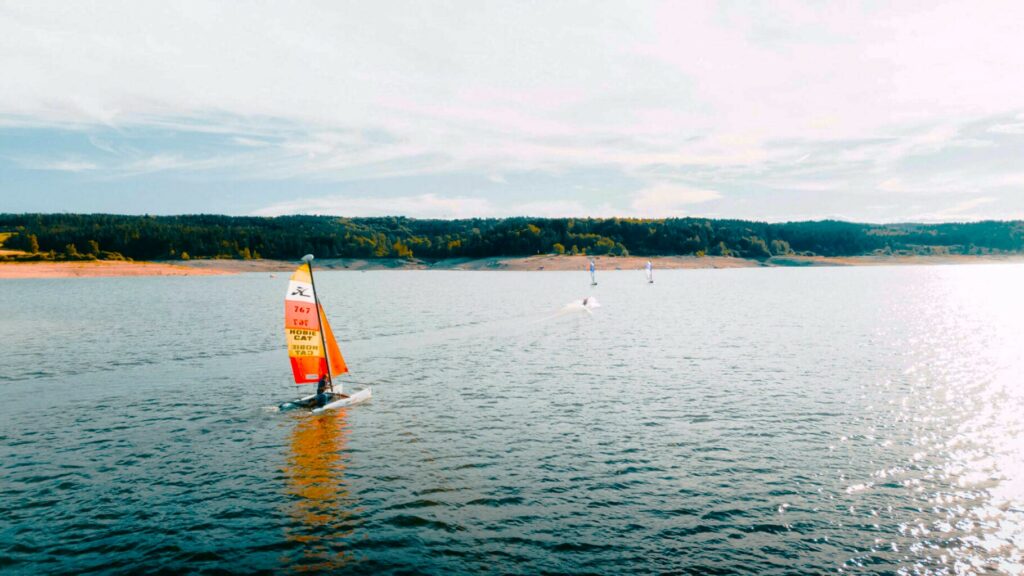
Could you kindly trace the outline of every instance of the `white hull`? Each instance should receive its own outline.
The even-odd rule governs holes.
[[[330,402],[321,407],[313,408],[311,405],[316,396],[315,394],[303,397],[298,400],[282,404],[278,409],[283,411],[301,408],[312,408],[311,412],[315,414],[328,410],[344,407],[363,402],[370,399],[372,395],[371,389],[367,388],[359,391],[349,396],[342,396],[337,399]]]
[[[363,402],[370,399],[372,395],[371,389],[367,388],[359,391],[351,395],[334,401],[327,404],[322,407],[316,408],[311,411],[314,415],[325,411],[344,407]]]

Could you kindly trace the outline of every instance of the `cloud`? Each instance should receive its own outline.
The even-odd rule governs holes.
[[[656,218],[687,215],[691,205],[703,203],[722,198],[721,194],[712,190],[691,189],[670,184],[658,184],[634,194],[631,206],[633,214],[639,216]]]
[[[400,201],[385,208],[419,214],[504,214],[520,208],[542,213],[682,215],[698,207],[729,216],[846,214],[879,217],[874,207],[891,206],[891,219],[917,214],[903,198],[940,194],[1007,199],[1016,191],[997,189],[1000,176],[1015,173],[1022,153],[1024,82],[1018,27],[1024,5],[957,2],[831,6],[791,0],[781,4],[636,2],[627,8],[615,1],[541,3],[457,1],[441,6],[390,1],[348,4],[314,1],[297,10],[285,4],[240,5],[142,0],[94,4],[8,3],[0,11],[0,65],[6,80],[0,95],[0,145],[6,158],[37,156],[10,143],[27,128],[81,134],[94,142],[89,152],[50,151],[38,164],[88,179],[125,178],[143,187],[161,178],[227,182],[355,183],[373,181]],[[365,194],[348,198],[328,195],[274,207],[290,210],[352,208],[378,214],[380,201]],[[429,186],[387,189],[388,184],[444,177],[471,179],[480,185],[431,196]],[[605,177],[613,183],[576,194],[576,185]],[[180,211],[203,211],[196,203]]]
[[[275,216],[289,214],[317,214],[347,216],[385,216],[400,215],[419,218],[457,218],[522,216],[552,218],[629,216],[628,210],[618,209],[606,203],[593,204],[572,200],[558,200],[496,204],[485,198],[461,196],[457,197],[444,197],[429,193],[417,195],[395,197],[348,195],[336,195],[319,198],[305,198],[293,201],[278,203],[254,211],[251,215],[264,216]]]
[[[992,216],[977,211],[981,207],[995,203],[998,199],[990,197],[977,197],[955,203],[940,210],[920,214],[912,219],[916,221],[929,222],[968,221],[977,221],[992,218]]]
[[[87,161],[70,159],[58,160],[30,159],[23,159],[19,163],[23,166],[32,170],[55,171],[77,173],[95,170],[99,168],[97,164]]]
[[[607,218],[629,216],[628,211],[611,205],[607,203],[588,203],[576,200],[551,200],[512,205],[504,207],[498,214],[502,216],[527,216],[549,218]]]
[[[468,218],[484,216],[493,213],[493,208],[489,201],[480,198],[462,197],[441,197],[434,194],[423,194],[414,196],[386,197],[330,196],[317,198],[307,198],[276,204],[254,211],[252,215],[263,216],[275,216],[291,214],[317,214],[355,217],[360,216],[397,216],[401,215],[422,218]]]
[[[988,132],[999,134],[1016,135],[1024,135],[1024,122],[1013,122],[1015,123],[999,124],[995,125],[988,128]]]
[[[241,136],[237,136],[232,138],[233,142],[239,145],[249,147],[260,147],[267,146],[269,143],[263,140]]]

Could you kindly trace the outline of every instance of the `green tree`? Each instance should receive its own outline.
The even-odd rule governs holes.
[[[35,234],[28,234],[28,242],[27,251],[33,253],[38,253],[40,249],[38,239]]]
[[[742,242],[744,250],[746,256],[753,258],[767,258],[772,255],[766,243],[762,238],[756,236],[752,236],[743,239]]]
[[[774,255],[787,255],[792,253],[792,250],[788,242],[781,240],[776,239],[771,241],[771,253]]]
[[[554,243],[552,247],[553,253],[557,255],[564,255],[566,250],[563,244],[559,243]]]

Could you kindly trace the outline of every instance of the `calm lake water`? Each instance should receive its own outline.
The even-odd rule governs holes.
[[[288,274],[213,277],[32,280],[0,281],[0,573],[269,572],[335,570],[354,573],[749,573],[1021,573],[1024,559],[1024,266],[980,266],[658,271],[651,286],[639,271],[601,272],[593,290],[585,272],[321,272],[316,283],[355,380],[374,381],[372,402],[330,415],[279,414],[270,407],[296,396],[284,347],[282,301]],[[564,306],[590,293],[603,305],[591,315]]]

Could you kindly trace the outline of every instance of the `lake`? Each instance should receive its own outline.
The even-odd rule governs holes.
[[[104,278],[0,281],[0,502],[0,573],[267,572],[591,574],[667,573],[1021,573],[1024,565],[1024,265],[658,271],[651,286],[640,271],[601,272],[593,289],[585,272],[320,272],[316,284],[355,381],[373,383],[373,401],[331,414],[276,413],[273,406],[311,388],[292,385],[283,332],[283,298],[289,274],[170,278]],[[602,304],[591,314],[565,305],[589,294]]]

